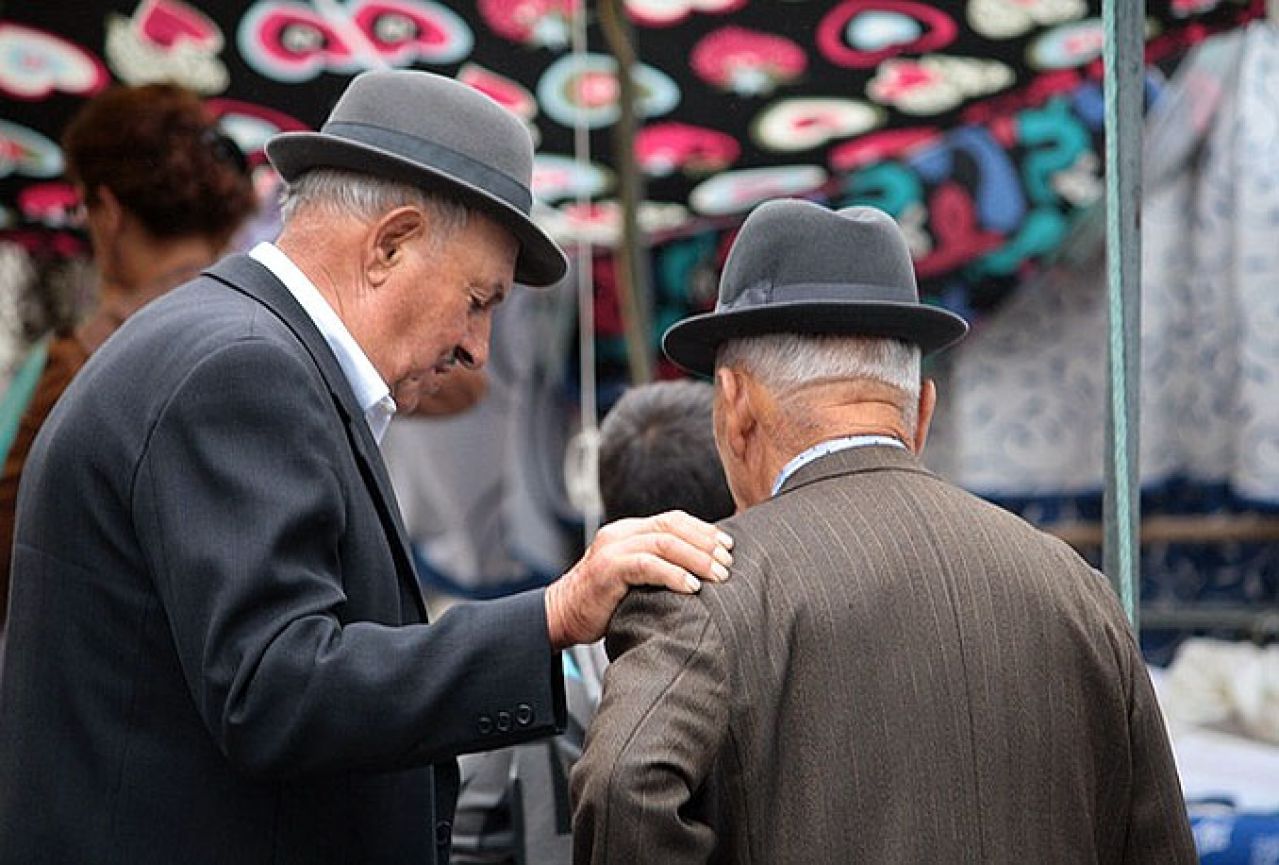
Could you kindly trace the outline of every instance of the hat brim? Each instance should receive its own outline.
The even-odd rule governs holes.
[[[959,341],[967,333],[968,325],[960,316],[938,307],[910,303],[841,301],[776,303],[748,309],[714,312],[696,315],[672,325],[663,335],[663,350],[668,358],[687,371],[706,376],[713,375],[717,351],[724,342],[735,339],[778,333],[792,333],[804,335],[836,335],[893,338],[919,345],[925,355],[937,352]]]
[[[514,276],[516,282],[533,287],[545,287],[559,282],[567,271],[567,258],[554,241],[526,215],[510,204],[481,188],[449,173],[403,157],[374,146],[319,132],[289,132],[276,135],[265,145],[268,159],[283,178],[290,182],[306,171],[318,168],[340,169],[376,176],[451,195],[478,209],[510,231],[520,244]]]

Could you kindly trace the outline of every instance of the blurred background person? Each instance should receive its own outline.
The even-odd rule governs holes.
[[[574,647],[563,654],[569,723],[564,734],[547,740],[460,758],[462,784],[454,824],[452,861],[460,865],[567,865],[571,860],[571,813],[568,796],[568,772],[581,754],[586,729],[593,718],[607,661],[600,643]],[[713,388],[705,382],[682,380],[638,386],[625,392],[604,420],[600,430],[599,484],[606,522],[678,509],[712,523],[733,514],[733,501],[715,448],[712,418]]]
[[[198,95],[173,84],[110,88],[84,105],[66,128],[62,141],[68,178],[79,193],[98,276],[96,309],[78,327],[60,327],[48,344],[46,361],[6,456],[0,478],[0,636],[5,628],[17,492],[22,470],[33,441],[50,410],[90,355],[132,314],[149,301],[193,277],[223,254],[235,233],[255,209],[256,201],[245,156],[219,129]]]
[[[610,412],[601,427],[599,467],[601,497],[607,521],[680,509],[712,523],[733,515],[734,505],[715,446],[712,421],[713,387],[704,381],[680,380],[641,386],[627,391]]]

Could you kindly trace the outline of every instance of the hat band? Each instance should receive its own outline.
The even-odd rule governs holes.
[[[769,281],[749,286],[732,298],[719,304],[716,311],[731,311],[788,302],[886,302],[908,304],[919,304],[915,295],[903,297],[903,290],[899,287],[856,283],[795,283],[776,285]]]
[[[527,216],[532,205],[532,195],[529,189],[507,175],[464,154],[447,147],[406,133],[361,123],[346,121],[333,121],[325,124],[321,131],[326,134],[336,135],[352,141],[380,148],[402,158],[411,159],[425,166],[442,172],[492,194]]]

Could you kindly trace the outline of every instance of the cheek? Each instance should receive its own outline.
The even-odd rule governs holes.
[[[405,328],[411,335],[415,353],[422,353],[427,347],[436,355],[452,345],[456,328],[455,323],[456,317],[446,310],[442,310],[434,303],[427,301],[424,303],[420,302],[415,308],[404,311]]]
[[[428,305],[424,312],[424,317],[439,334],[454,334],[462,332],[466,328],[467,315],[469,308],[469,302],[466,298],[456,299],[450,296],[443,298],[436,296],[427,301]]]

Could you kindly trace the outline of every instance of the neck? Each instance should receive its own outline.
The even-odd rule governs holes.
[[[100,276],[98,305],[95,313],[76,330],[77,336],[87,351],[92,352],[130,316],[144,305],[170,289],[196,276],[200,270],[214,262],[221,251],[218,245],[209,238],[193,237],[159,240],[136,227],[105,250],[95,248]]]
[[[127,315],[158,295],[193,275],[216,260],[220,252],[219,245],[209,238],[198,236],[167,239],[160,239],[145,235],[138,229],[131,238],[115,245],[115,250],[101,262],[101,297],[103,307]]]
[[[782,399],[776,416],[762,426],[766,441],[760,452],[758,482],[761,495],[769,494],[778,475],[790,461],[812,447],[836,439],[857,436],[876,436],[896,439],[913,451],[914,438],[908,435],[901,408],[891,389],[870,383],[838,383],[810,385]]]
[[[365,229],[363,223],[354,219],[312,218],[305,214],[293,216],[275,243],[303,273],[324,299],[388,385],[395,381],[380,352],[379,329],[376,305],[369,302],[371,295],[363,266],[361,239]]]
[[[791,458],[816,445],[836,439],[862,436],[873,437],[883,437],[893,439],[910,448],[910,442],[900,424],[865,421],[857,422],[851,421],[846,423],[821,424],[823,431],[804,438],[794,450]]]
[[[350,291],[349,286],[360,284],[357,257],[348,253],[353,247],[349,242],[351,221],[323,221],[302,217],[293,217],[275,243],[305,275],[361,345],[362,323],[359,318],[360,308],[357,296]]]
[[[793,450],[792,457],[820,442],[848,436],[882,436],[896,439],[914,450],[914,437],[908,429],[901,392],[876,382],[860,381],[838,381],[809,385],[786,398],[785,424],[789,433],[789,450]]]

